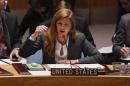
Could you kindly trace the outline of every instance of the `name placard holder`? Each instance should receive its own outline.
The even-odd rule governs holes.
[[[96,76],[100,74],[97,68],[51,68],[51,75],[54,76]]]

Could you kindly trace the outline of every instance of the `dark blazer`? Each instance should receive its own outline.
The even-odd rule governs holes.
[[[122,7],[121,2],[122,1],[118,0],[118,7],[117,12],[116,25],[115,34],[116,32],[119,28],[118,26],[120,21],[121,17],[122,16],[128,13],[130,13],[129,11],[126,11],[126,9]]]
[[[90,43],[94,46],[96,46],[94,42],[94,40],[91,33],[89,29],[89,26],[85,18],[77,16],[75,18],[76,25],[76,29],[83,33],[84,33],[85,36]],[[49,27],[51,23],[51,19],[50,19],[46,21],[40,24],[40,25],[44,25]]]
[[[14,47],[18,47],[20,44],[20,40],[19,42],[18,35],[19,35],[18,32],[19,32],[17,20],[16,16],[14,14],[3,11],[2,10],[2,14],[1,18],[2,16],[2,21],[4,29],[5,34],[5,38],[8,50],[9,50],[10,53]]]
[[[128,47],[130,47],[130,13],[126,14],[122,16],[118,27],[120,29],[118,29],[114,38],[113,45],[113,51],[116,55],[120,55],[120,49],[125,46]]]
[[[86,38],[83,33],[78,33],[80,34],[73,39],[71,38],[69,39],[68,48],[68,59],[74,60],[75,59],[79,59],[79,62],[82,63],[104,63],[104,58],[102,56],[95,47],[93,47],[91,43],[90,44]],[[44,56],[43,60],[43,64],[50,64],[55,63],[55,57],[49,57],[47,53],[46,54],[46,50],[44,50],[44,43],[46,39],[46,36],[43,36],[41,37],[35,41],[32,41],[28,39],[25,43],[20,49],[19,55],[25,58],[33,54],[38,50],[42,48],[44,54],[42,55],[44,55],[43,58]],[[85,58],[81,58],[81,53],[83,52],[86,57]]]

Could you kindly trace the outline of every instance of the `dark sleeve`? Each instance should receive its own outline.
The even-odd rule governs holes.
[[[13,48],[17,48],[20,47],[22,42],[20,38],[19,39],[20,32],[19,34],[20,28],[19,30],[17,18],[15,15],[14,22],[15,20],[14,25],[14,31],[13,34],[15,36],[11,39],[13,39],[13,43],[11,44],[13,44]]]
[[[79,63],[97,63],[104,64],[105,62],[104,58],[100,52],[86,39],[85,38],[84,36],[84,42],[83,40],[82,45],[83,53],[88,55],[87,56],[87,57],[79,59]]]
[[[86,20],[85,19],[84,25],[84,29],[83,30],[85,31],[83,31],[87,39],[92,45],[96,47],[95,42],[94,44],[94,40],[91,33],[89,29],[89,26]]]
[[[40,25],[44,25],[48,27],[51,25],[51,19],[49,19],[41,23],[40,24]]]
[[[19,51],[19,54],[20,56],[25,58],[29,56],[34,54],[36,51],[40,50],[43,46],[43,42],[41,37],[39,38],[35,41],[32,41],[28,38],[25,42],[21,47]]]
[[[123,17],[123,15],[128,13],[121,5],[121,4],[120,0],[118,0],[118,8],[116,21],[116,25],[115,34],[119,28],[118,26],[121,18],[122,15]]]
[[[30,15],[27,11],[27,15],[26,13],[25,16],[24,16],[19,28],[20,28],[20,32],[19,30],[20,34],[20,37],[22,37],[26,31],[30,24]]]
[[[113,52],[118,55],[120,54],[120,49],[124,46],[125,40],[126,31],[125,29],[126,27],[125,26],[125,22],[121,17],[121,20],[118,27],[120,28],[117,30],[117,31],[113,41]]]
[[[6,16],[6,20],[5,17],[3,17],[5,22],[6,27],[8,31],[6,32],[9,32],[5,35],[9,35],[9,39],[8,39],[10,42],[7,41],[11,48],[12,49],[20,46],[21,44],[21,40],[19,38],[19,30],[18,25],[17,16],[16,15],[12,13],[4,12],[3,16],[4,14]]]

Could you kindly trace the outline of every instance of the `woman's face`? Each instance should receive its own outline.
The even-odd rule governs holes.
[[[66,35],[70,32],[72,27],[71,22],[69,18],[63,18],[59,20],[58,20],[56,24],[57,29],[57,33],[60,34]]]

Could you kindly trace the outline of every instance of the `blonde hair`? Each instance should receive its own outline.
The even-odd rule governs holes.
[[[44,43],[46,43],[45,46],[45,50],[47,50],[48,55],[53,56],[54,56],[54,52],[55,48],[56,40],[57,29],[56,24],[58,20],[65,18],[69,18],[71,22],[71,27],[72,25],[71,30],[69,34],[69,38],[74,38],[76,34],[75,23],[74,19],[74,15],[72,11],[70,9],[66,9],[64,8],[62,9],[61,9],[55,13],[55,15],[53,17],[50,28],[49,28],[46,42]]]

